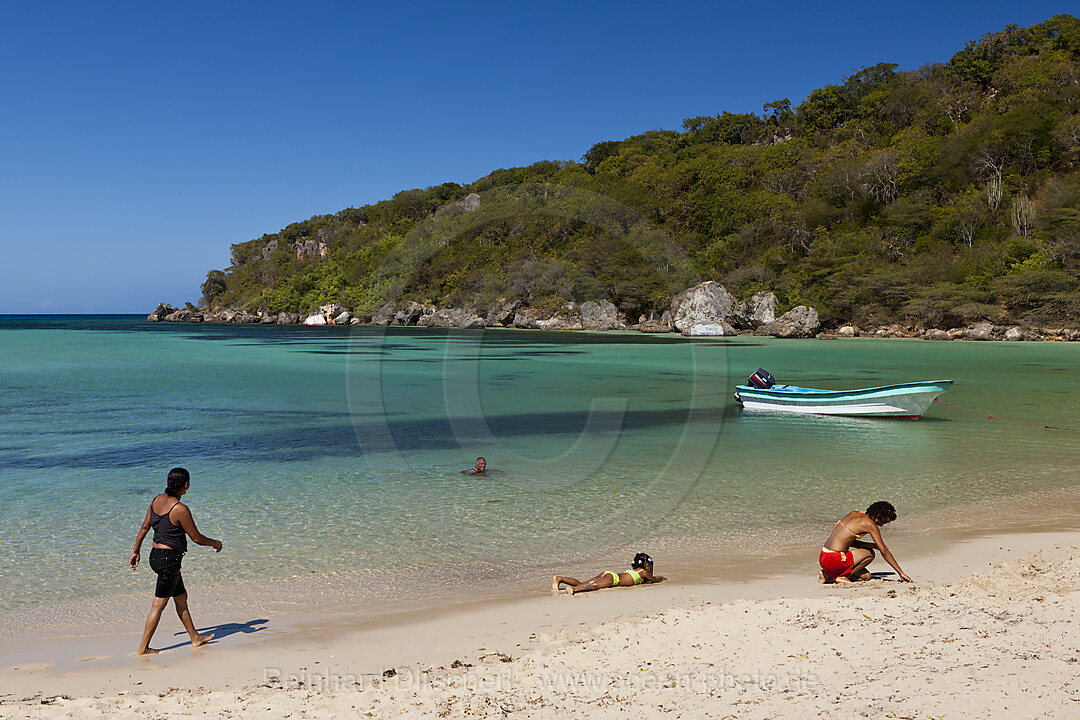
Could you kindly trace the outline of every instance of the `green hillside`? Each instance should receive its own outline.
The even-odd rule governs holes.
[[[631,316],[666,307],[672,294],[701,279],[717,279],[740,298],[758,290],[776,291],[782,307],[812,304],[826,324],[904,322],[945,327],[975,320],[1077,323],[1080,313],[1080,21],[1067,14],[1028,28],[1012,26],[969,43],[946,62],[903,73],[884,61],[812,92],[797,106],[785,99],[765,104],[761,115],[727,113],[687,118],[681,130],[653,130],[627,139],[597,143],[577,162],[541,161],[527,167],[496,170],[466,186],[453,183],[400,192],[390,200],[293,223],[279,232],[232,246],[232,267],[210,272],[202,289],[204,306],[296,312],[336,300],[360,314],[370,313],[390,300],[485,308],[500,299],[522,299],[537,308],[607,298]]]

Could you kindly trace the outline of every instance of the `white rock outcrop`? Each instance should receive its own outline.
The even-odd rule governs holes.
[[[732,297],[725,287],[714,281],[705,281],[678,294],[672,301],[671,310],[675,327],[682,332],[696,325],[716,325],[722,321],[730,324],[734,303]]]

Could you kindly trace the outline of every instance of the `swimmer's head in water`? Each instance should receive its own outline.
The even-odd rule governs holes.
[[[869,506],[866,513],[869,518],[879,526],[886,524],[895,520],[897,516],[894,506],[890,503],[885,501],[878,501]]]
[[[486,467],[486,459],[483,457],[478,457],[475,464],[474,468],[477,470],[484,470]]]
[[[634,558],[631,567],[634,569],[643,569],[651,567],[653,563],[653,561],[650,556],[643,552],[637,554]]]

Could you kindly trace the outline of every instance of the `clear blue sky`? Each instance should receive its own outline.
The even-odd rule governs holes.
[[[34,3],[1,0],[0,99],[0,313],[69,312],[149,312],[158,301],[196,300],[207,270],[227,266],[230,244],[276,231],[292,221],[385,199],[402,189],[473,180],[493,170],[548,159],[578,159],[593,143],[659,128],[678,129],[683,117],[727,111],[760,112],[763,103],[787,96],[796,105],[809,91],[880,61],[895,62],[904,70],[947,59],[968,40],[1011,23],[1027,26],[1071,9],[1065,2],[970,2],[572,3],[276,3],[272,2]]]

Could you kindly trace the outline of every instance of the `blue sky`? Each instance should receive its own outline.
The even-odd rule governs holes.
[[[227,266],[230,246],[315,215],[385,199],[402,189],[473,180],[493,170],[548,159],[578,159],[593,143],[659,128],[678,129],[684,117],[728,111],[759,112],[763,103],[787,96],[795,105],[811,90],[884,60],[905,70],[947,59],[967,41],[1011,23],[1029,25],[1070,9],[1066,4],[1041,2],[753,3],[382,3],[19,3],[0,0],[0,104],[0,313],[148,313],[158,301],[196,300],[207,270]]]

